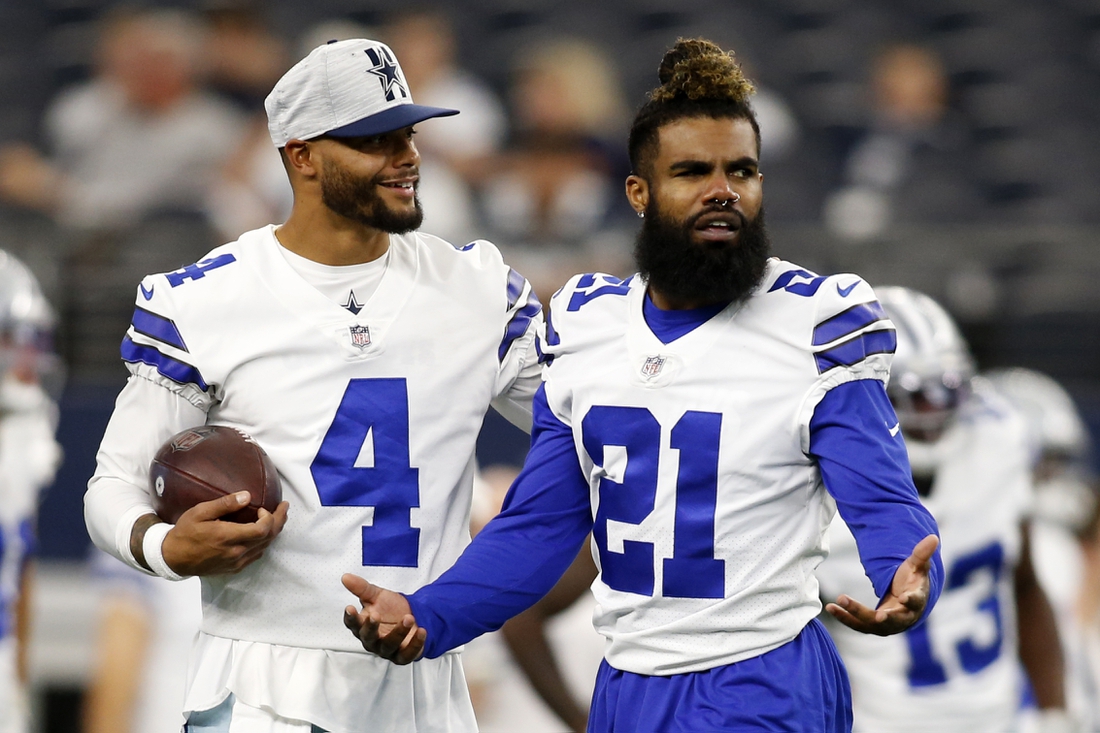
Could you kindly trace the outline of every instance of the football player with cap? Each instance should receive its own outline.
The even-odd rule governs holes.
[[[39,493],[51,482],[62,455],[54,436],[57,419],[56,405],[43,385],[60,386],[60,362],[51,350],[50,338],[54,321],[53,313],[31,271],[14,256],[0,249],[0,733],[28,733],[30,726],[27,680],[30,596],[33,576],[31,561],[35,547],[35,532]]]
[[[345,622],[365,647],[399,663],[436,657],[507,620],[542,597],[572,562],[589,532],[596,567],[594,624],[607,641],[588,721],[588,731],[848,731],[852,723],[848,682],[837,651],[817,618],[822,609],[814,571],[825,553],[824,535],[836,510],[858,523],[861,560],[876,589],[870,603],[841,595],[825,609],[864,633],[897,634],[919,622],[943,587],[935,522],[918,500],[885,386],[894,347],[894,330],[867,282],[852,274],[823,277],[769,255],[760,164],[760,129],[748,99],[754,90],[731,55],[704,39],[687,39],[666,53],[657,73],[661,83],[636,116],[628,142],[634,173],[625,181],[628,201],[643,220],[634,251],[640,273],[625,280],[594,272],[575,276],[551,299],[544,344],[545,382],[535,397],[531,452],[502,509],[441,578],[409,595],[397,594],[350,574],[343,581],[364,606],[346,608]]]
[[[940,528],[946,577],[943,594],[924,624],[892,638],[865,636],[835,623],[829,627],[852,680],[854,731],[870,733],[916,733],[935,729],[944,733],[1001,733],[1016,729],[1027,673],[1040,710],[1041,731],[1074,731],[1066,709],[1063,657],[1052,607],[1037,579],[1029,550],[1029,518],[1032,502],[1028,431],[1024,418],[977,373],[967,345],[949,314],[929,296],[903,287],[879,287],[875,293],[897,331],[897,347],[887,392],[895,408],[918,491]],[[839,516],[830,527],[830,555],[818,570],[824,596],[845,590],[866,601],[873,598],[873,589],[863,573],[852,531]]]
[[[420,158],[413,140],[415,124],[457,111],[416,105],[393,52],[378,41],[354,39],[319,46],[280,78],[266,101],[271,139],[279,150],[294,192],[293,209],[286,223],[251,231],[179,271],[147,276],[139,286],[133,320],[121,346],[130,375],[104,437],[85,501],[87,525],[95,544],[138,570],[173,580],[202,576],[204,623],[193,650],[184,705],[188,731],[274,732],[473,731],[476,727],[458,653],[404,670],[368,654],[340,625],[341,573],[367,568],[410,593],[446,570],[468,542],[475,438],[490,403],[513,422],[529,430],[532,396],[541,379],[534,342],[542,310],[526,279],[504,264],[495,246],[482,240],[459,247],[417,230],[423,217],[417,194]],[[285,503],[250,525],[217,521],[236,507],[241,493],[197,505],[171,526],[154,515],[148,483],[148,464],[161,443],[179,430],[203,424],[229,425],[248,433],[270,455],[282,479]]]

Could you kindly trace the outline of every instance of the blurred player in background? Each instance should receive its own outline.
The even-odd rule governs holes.
[[[1100,733],[1100,515],[1094,515],[1092,523],[1085,528],[1081,537],[1084,569],[1080,593],[1075,608],[1081,634],[1081,650],[1070,659],[1077,664],[1074,668],[1074,689],[1081,689],[1082,710],[1087,714],[1092,733]]]
[[[473,731],[477,728],[458,654],[401,670],[366,653],[340,624],[341,574],[368,566],[395,587],[411,592],[446,570],[468,542],[475,441],[489,404],[520,426],[529,427],[532,396],[541,379],[534,341],[542,311],[524,277],[507,266],[487,241],[458,246],[417,231],[423,216],[417,196],[420,157],[413,141],[415,123],[456,111],[416,105],[392,50],[377,41],[354,39],[319,46],[280,79],[266,101],[272,142],[281,152],[295,197],[287,223],[252,231],[180,271],[147,277],[140,285],[134,319],[121,351],[132,373],[107,429],[85,500],[87,524],[95,544],[133,567],[162,577],[203,576],[203,626],[193,650],[185,703],[188,733],[316,733]],[[216,521],[235,509],[244,492],[195,506],[170,526],[154,515],[147,478],[150,460],[163,441],[182,429],[204,424],[230,425],[247,433],[267,452],[280,473],[287,502],[250,525]]]
[[[912,626],[935,601],[942,579],[933,519],[919,503],[885,388],[895,336],[870,287],[856,275],[821,277],[769,256],[759,164],[759,130],[748,99],[753,89],[731,56],[707,40],[679,40],[658,69],[661,83],[635,118],[629,145],[634,173],[627,180],[627,199],[644,221],[634,253],[641,273],[625,281],[596,273],[576,276],[552,299],[545,344],[546,382],[536,395],[532,449],[504,507],[441,578],[406,598],[349,575],[343,580],[365,607],[345,609],[345,622],[366,648],[398,663],[434,658],[503,622],[541,598],[572,563],[589,531],[598,568],[596,625],[608,641],[588,724],[589,731],[764,730],[847,731],[851,724],[849,687],[840,659],[817,617],[821,609],[814,571],[824,554],[823,537],[836,507],[857,525],[865,564],[878,592],[869,607],[842,595],[828,610],[861,631],[892,635]]]
[[[82,733],[179,733],[184,723],[182,710],[187,681],[187,657],[201,623],[201,592],[199,578],[192,578],[176,583],[138,573],[96,548],[92,548],[91,574],[102,591],[91,678],[84,700]]]
[[[59,362],[49,349],[54,317],[33,275],[18,259],[0,250],[0,733],[27,733],[30,729],[27,694],[32,572],[30,557],[35,548],[36,516],[40,491],[51,482],[61,459],[61,450],[54,438],[57,416],[56,406],[43,387],[43,381],[61,379]]]
[[[1073,714],[1090,731],[1100,731],[1100,659],[1094,657],[1100,646],[1100,571],[1100,535],[1097,530],[1100,511],[1095,478],[1090,463],[1093,442],[1070,394],[1051,377],[1025,368],[993,370],[985,375],[1005,398],[1026,417],[1030,439],[1035,501],[1031,524],[1031,553],[1036,573],[1055,610],[1067,659],[1066,703]]]
[[[576,560],[592,568],[590,573],[566,573],[561,583],[537,604],[510,621],[499,631],[486,634],[464,646],[463,661],[481,733],[562,733],[564,722],[570,729],[583,732],[586,728],[588,707],[598,669],[603,657],[604,640],[591,624],[596,600],[589,589],[596,575],[590,551],[585,547]],[[519,471],[518,467],[496,465],[479,470],[480,480],[475,480],[471,530],[474,535],[499,512],[509,489]],[[576,579],[571,586],[566,584],[566,578]]]
[[[571,731],[582,733],[587,729],[589,703],[604,645],[600,637],[593,634],[591,619],[596,609],[591,587],[598,574],[589,546],[585,546],[560,581],[535,605],[508,621],[502,628],[502,635],[513,658],[538,696]],[[569,634],[563,644],[559,627]]]
[[[1065,708],[1062,653],[1052,609],[1036,578],[1030,557],[1027,519],[1032,499],[1027,427],[1024,420],[975,373],[969,351],[950,316],[928,296],[904,288],[884,287],[875,292],[897,330],[897,348],[888,393],[895,407],[917,487],[940,527],[946,576],[943,596],[924,624],[895,637],[881,638],[858,634],[836,623],[830,627],[853,682],[854,730],[868,733],[937,732],[946,733],[1006,733],[1014,729],[1024,683],[1019,667],[1022,661],[1044,715],[1044,731],[1071,731]],[[864,575],[850,527],[836,517],[830,530],[830,555],[818,571],[824,596],[862,587],[855,597],[873,603],[874,592]]]

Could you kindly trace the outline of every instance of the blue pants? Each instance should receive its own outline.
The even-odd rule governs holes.
[[[597,676],[587,733],[714,733],[720,731],[759,732],[850,733],[852,727],[851,690],[843,663],[823,625],[815,619],[791,642],[760,656],[705,671],[668,676],[649,676],[620,671],[603,662]]]

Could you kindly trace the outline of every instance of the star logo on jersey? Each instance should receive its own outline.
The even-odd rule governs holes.
[[[656,378],[661,372],[666,360],[664,356],[648,356],[641,369],[641,375],[647,379]]]
[[[387,101],[394,101],[399,93],[402,98],[408,98],[409,95],[399,67],[388,49],[382,48],[377,49],[369,48],[364,51],[374,65],[367,72],[379,78]]]
[[[358,303],[353,291],[349,291],[349,296],[346,302],[341,306],[354,314],[358,315],[364,306]]]
[[[351,344],[361,350],[365,349],[372,344],[369,327],[362,325],[356,324],[348,327],[348,330]]]

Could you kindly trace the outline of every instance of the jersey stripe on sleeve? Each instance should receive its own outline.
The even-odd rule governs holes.
[[[816,326],[813,332],[812,346],[820,346],[850,335],[876,322],[886,319],[885,311],[877,301],[873,301],[856,305],[829,318]]]
[[[174,321],[137,306],[132,319],[132,325],[135,331],[150,338],[172,346],[184,352],[189,351]]]
[[[510,267],[509,271],[507,285],[507,293],[508,309],[510,310],[514,308],[523,292],[524,288],[527,283],[526,279],[518,272],[514,269]]]
[[[498,360],[503,363],[506,356],[513,343],[527,331],[532,320],[538,316],[542,309],[541,304],[533,290],[528,287],[528,297],[526,303],[520,308],[514,311],[506,327],[504,335],[498,350]],[[509,297],[511,301],[511,283],[509,282]],[[512,308],[519,299],[515,300],[510,302]],[[521,277],[522,282],[526,285],[526,280]]]
[[[823,373],[838,366],[851,366],[874,354],[893,353],[896,348],[896,332],[892,329],[884,329],[864,333],[821,352],[815,354],[818,372]]]
[[[153,347],[136,343],[128,334],[123,340],[121,347],[121,355],[123,360],[129,363],[141,363],[154,367],[163,376],[180,384],[193,384],[205,393],[209,387],[201,375],[197,368],[162,353]]]

